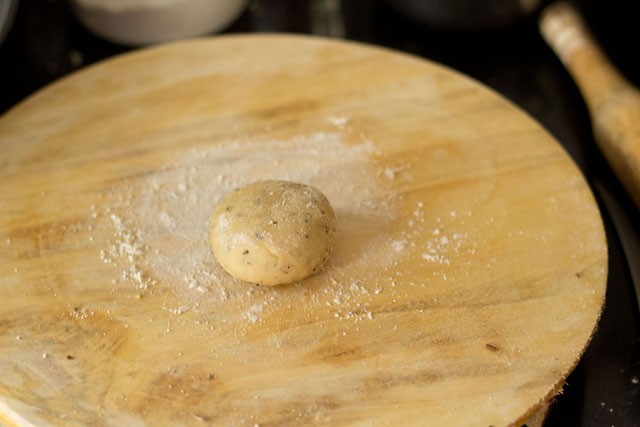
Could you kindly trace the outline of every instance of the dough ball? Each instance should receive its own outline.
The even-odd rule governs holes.
[[[332,208],[324,194],[312,187],[297,183],[273,180],[253,183],[229,193],[219,204],[213,213],[211,225],[211,242],[216,259],[228,273],[243,281],[270,286],[295,282],[318,272],[326,261],[335,239],[336,219]]]

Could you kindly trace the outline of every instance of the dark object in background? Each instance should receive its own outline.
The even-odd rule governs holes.
[[[481,30],[503,28],[514,24],[526,17],[532,15],[540,5],[542,0],[414,0],[387,0],[389,4],[410,18],[434,28],[453,30]]]

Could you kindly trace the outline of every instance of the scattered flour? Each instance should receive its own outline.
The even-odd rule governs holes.
[[[350,121],[348,117],[331,115],[327,117],[327,121],[335,126],[340,129],[344,129],[349,123]]]
[[[400,253],[404,251],[404,250],[407,245],[407,241],[405,240],[396,240],[392,242],[392,246],[395,251]]]
[[[116,258],[127,261],[129,265],[121,271],[121,279],[125,281],[133,281],[138,288],[142,290],[146,289],[151,285],[155,285],[157,280],[151,279],[144,269],[141,263],[149,247],[143,243],[144,239],[142,229],[136,228],[132,228],[124,223],[122,218],[116,214],[110,213],[109,217],[115,230],[115,240],[109,242],[108,251],[102,250],[100,254],[101,259],[107,263],[113,263]]]
[[[252,306],[251,307],[248,311],[245,316],[247,319],[253,323],[255,323],[260,319],[260,315],[262,312],[264,308],[264,303],[259,303],[261,304],[256,304]]]
[[[439,229],[433,231],[434,238],[416,248],[416,236],[423,235],[426,211],[424,203],[418,201],[405,228],[397,229],[397,207],[402,198],[380,182],[396,179],[402,168],[381,167],[374,161],[374,143],[349,144],[344,142],[344,134],[338,131],[297,136],[285,141],[247,138],[192,149],[159,172],[129,184],[119,194],[115,204],[101,213],[92,205],[92,217],[105,216],[114,230],[113,237],[99,255],[105,263],[118,265],[121,273],[117,281],[132,282],[142,293],[158,284],[171,288],[183,303],[166,309],[177,315],[196,310],[207,310],[213,320],[228,321],[234,314],[236,320],[257,323],[272,310],[305,308],[305,314],[311,321],[318,307],[332,307],[337,318],[357,321],[374,318],[371,307],[383,292],[402,292],[394,285],[401,280],[392,271],[408,250],[421,250],[425,262],[447,265],[452,261],[445,255],[461,248],[466,236],[462,234],[443,235]],[[277,289],[254,286],[239,282],[224,271],[215,260],[210,245],[210,216],[219,200],[230,191],[253,182],[268,179],[280,179],[304,183],[319,188],[330,200],[338,219],[335,248],[323,272],[306,280],[304,284],[295,284]],[[339,128],[349,123],[345,118],[333,117],[329,120]]]

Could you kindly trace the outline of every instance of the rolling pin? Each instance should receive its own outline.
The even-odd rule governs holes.
[[[587,105],[590,114],[594,136],[597,144],[638,207],[640,207],[640,93],[611,63],[588,29],[575,7],[566,1],[550,4],[541,14],[539,23],[541,34],[563,63],[577,84]]]

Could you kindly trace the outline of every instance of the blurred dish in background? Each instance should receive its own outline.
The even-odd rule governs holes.
[[[128,45],[146,45],[214,33],[222,30],[232,23],[242,12],[247,4],[247,0],[72,0],[73,9],[80,22],[94,33],[112,42]]]
[[[18,0],[0,0],[0,44],[3,42],[10,29],[12,25],[15,14],[17,7]]]
[[[456,30],[482,30],[506,27],[515,23],[519,20],[534,13],[540,5],[541,0],[409,0],[386,0],[395,8],[406,15],[422,23],[434,28]]]

